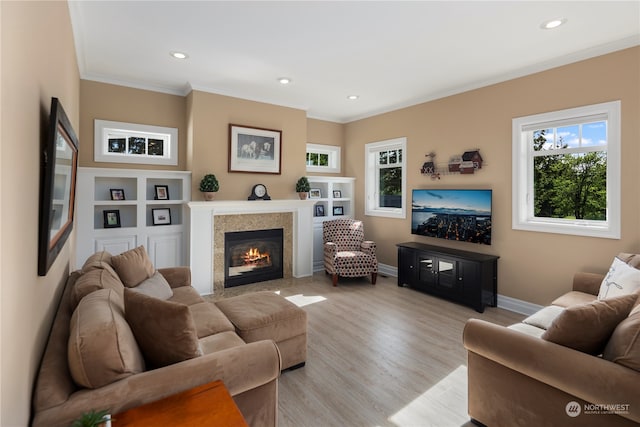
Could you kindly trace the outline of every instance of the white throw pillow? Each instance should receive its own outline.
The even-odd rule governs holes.
[[[629,265],[618,258],[615,257],[611,266],[600,287],[598,298],[600,300],[618,296],[630,294],[639,289],[640,289],[640,270],[637,269]]]

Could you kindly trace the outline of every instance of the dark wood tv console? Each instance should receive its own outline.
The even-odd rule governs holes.
[[[486,305],[495,307],[497,303],[497,264],[498,256],[476,253],[412,242],[398,243],[398,286],[407,286],[437,296],[472,307],[479,312],[483,312]]]

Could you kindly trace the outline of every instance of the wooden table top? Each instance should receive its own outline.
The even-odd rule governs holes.
[[[137,426],[157,426],[161,425],[176,426],[200,426],[249,427],[222,381],[218,380],[185,391],[154,402],[143,405],[112,416],[112,427]]]

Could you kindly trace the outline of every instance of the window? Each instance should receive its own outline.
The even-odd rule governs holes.
[[[513,135],[513,190],[512,225],[515,229],[620,239],[620,101],[611,102],[530,116],[513,119],[512,123]]]
[[[339,173],[341,166],[340,164],[341,150],[340,146],[335,146],[315,144],[308,143],[306,147],[306,168],[307,172]]]
[[[405,218],[406,194],[406,138],[397,138],[395,139],[365,144],[365,190],[366,196],[365,215],[380,216],[398,218]]]
[[[166,165],[177,165],[178,128],[172,128],[137,124],[100,120],[95,120],[94,127],[94,161],[101,162],[132,163]]]

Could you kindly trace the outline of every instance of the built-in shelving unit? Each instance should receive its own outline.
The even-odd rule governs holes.
[[[106,250],[115,255],[141,245],[145,246],[155,267],[159,268],[186,265],[188,261],[189,216],[187,204],[191,198],[191,172],[155,170],[144,170],[78,167],[77,198],[77,267],[81,267],[86,259],[96,251]],[[117,211],[121,223],[116,227],[104,227],[104,211]],[[165,209],[169,211],[156,211],[170,214],[170,220],[164,216],[161,221],[155,221],[163,225],[154,225],[154,209]],[[156,200],[156,186],[163,186],[169,199]],[[111,190],[123,190],[125,200],[112,200]]]
[[[310,196],[316,193],[312,190],[319,190],[321,196],[316,199],[314,210],[314,244],[313,257],[314,271],[321,271],[324,265],[323,258],[323,249],[322,226],[324,221],[345,217],[354,217],[355,202],[354,200],[355,196],[354,189],[355,178],[349,177],[309,176],[308,178],[311,190]]]

